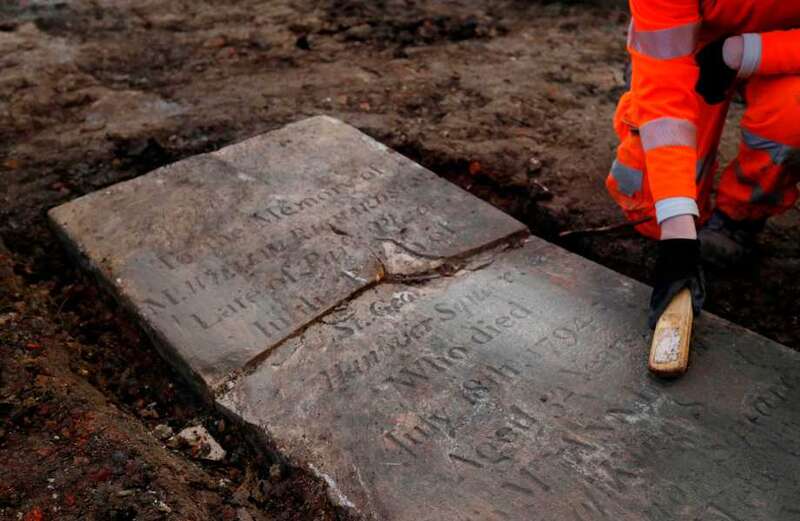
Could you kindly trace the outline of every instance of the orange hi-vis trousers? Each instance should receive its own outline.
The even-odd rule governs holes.
[[[742,87],[746,108],[741,124],[741,140],[737,157],[730,162],[723,172],[716,193],[716,207],[734,220],[759,220],[778,214],[792,207],[798,199],[797,185],[800,180],[800,75],[752,76]],[[609,192],[631,221],[645,221],[635,227],[643,235],[656,239],[660,238],[660,228],[655,219],[654,201],[650,192],[644,153],[638,130],[622,119],[627,102],[624,98],[619,106],[615,120],[615,128],[621,143],[606,183]],[[729,103],[711,106],[701,101],[701,113],[698,128],[698,160],[696,168],[697,198],[701,224],[707,220],[712,210],[712,193],[717,165],[717,150],[728,109]]]
[[[621,141],[607,184],[608,190],[631,220],[654,218],[637,226],[640,232],[653,238],[660,237],[660,222],[678,215],[693,215],[704,221],[712,210],[712,191],[717,163],[717,151],[729,103],[710,106],[694,91],[700,72],[695,60],[696,53],[706,45],[727,36],[740,35],[743,43],[742,64],[737,76],[748,107],[741,124],[742,140],[738,156],[724,171],[717,190],[716,205],[730,217],[739,220],[761,219],[780,212],[791,206],[797,198],[797,149],[800,143],[800,1],[777,0],[629,0],[631,15],[627,47],[632,66],[630,89],[620,101],[615,118],[615,129]]]

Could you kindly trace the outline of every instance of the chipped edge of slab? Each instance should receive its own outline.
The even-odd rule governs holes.
[[[274,436],[268,426],[249,422],[238,415],[222,401],[223,395],[212,400],[212,405],[217,411],[242,430],[246,438],[256,451],[268,454],[289,467],[297,469],[312,476],[324,485],[325,492],[332,505],[352,515],[360,516],[356,519],[363,519],[371,521],[379,521],[373,511],[360,508],[344,494],[334,478],[316,465],[307,457],[299,457],[293,453]]]
[[[110,297],[121,305],[130,319],[140,326],[161,356],[181,374],[189,385],[196,390],[201,398],[208,400],[212,399],[209,389],[200,376],[179,356],[171,348],[161,332],[136,312],[136,306],[115,281],[108,277],[102,267],[85,254],[80,242],[73,239],[62,225],[51,215],[52,209],[48,214],[48,222],[64,246],[68,254],[84,272],[89,274],[106,293]]]

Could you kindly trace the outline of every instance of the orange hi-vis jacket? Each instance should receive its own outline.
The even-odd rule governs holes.
[[[616,124],[638,134],[644,155],[648,181],[658,223],[673,216],[689,214],[698,216],[696,172],[701,150],[716,147],[720,132],[703,130],[702,121],[710,108],[694,90],[700,72],[693,55],[705,45],[722,37],[742,35],[744,39],[744,53],[739,78],[745,78],[756,75],[800,74],[800,28],[800,0],[630,0],[632,19],[628,40],[628,50],[632,58],[631,88],[618,105]],[[618,134],[623,135],[626,130],[617,128]]]

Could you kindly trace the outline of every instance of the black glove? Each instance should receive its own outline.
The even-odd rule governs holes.
[[[654,329],[659,319],[674,297],[685,288],[691,291],[693,308],[695,315],[700,314],[705,298],[705,280],[701,264],[699,241],[690,239],[669,239],[660,241],[658,245],[658,254],[655,272],[655,281],[650,303],[649,326]]]
[[[724,37],[709,44],[696,54],[695,59],[700,68],[700,73],[698,81],[695,87],[696,92],[702,96],[708,104],[717,104],[726,100],[737,76],[737,71],[731,69],[723,60],[723,46],[727,38]]]

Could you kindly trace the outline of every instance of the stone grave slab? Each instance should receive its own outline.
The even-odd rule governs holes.
[[[528,234],[522,224],[347,125],[325,116],[312,118],[219,150],[187,159],[83,197],[50,211],[49,218],[71,249],[138,318],[167,358],[204,392],[210,392],[232,374],[255,361],[328,310],[378,282],[425,274],[470,254]]]
[[[420,284],[387,283],[372,287],[275,349],[251,373],[240,375],[217,404],[267,437],[294,463],[305,465],[328,482],[332,498],[369,519],[400,521],[467,520],[574,521],[605,520],[790,521],[800,519],[800,354],[707,313],[697,320],[690,373],[678,380],[662,381],[649,376],[646,367],[651,332],[646,327],[647,287],[533,237],[522,248],[486,253],[459,272]]]

